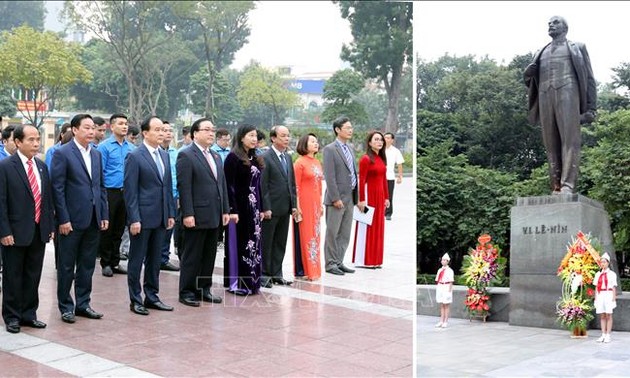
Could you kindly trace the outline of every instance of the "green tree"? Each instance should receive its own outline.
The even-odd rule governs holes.
[[[233,61],[235,53],[245,44],[250,33],[250,28],[248,24],[248,14],[255,6],[253,1],[195,1],[191,2],[173,2],[173,13],[185,21],[184,27],[188,29],[187,34],[196,37],[194,51],[202,52],[199,57],[205,63],[205,72],[202,76],[206,85],[204,92],[206,96],[202,114],[216,122],[219,115],[217,97],[220,97],[222,88],[215,88],[215,84],[221,71]],[[225,85],[224,82],[217,85]],[[218,89],[220,93],[214,93]]]
[[[522,179],[528,177],[531,170],[538,167],[544,163],[545,157],[540,128],[529,124],[526,118],[527,112],[526,88],[522,83],[520,68],[510,68],[499,66],[492,60],[485,58],[477,60],[472,56],[457,58],[445,56],[432,63],[420,63],[418,69],[418,85],[423,90],[418,95],[418,134],[425,137],[424,146],[431,141],[439,141],[453,136],[455,142],[454,153],[465,153],[471,164],[515,173]]]
[[[368,121],[368,117],[363,105],[353,99],[365,86],[365,80],[361,74],[350,69],[345,69],[335,72],[326,82],[323,89],[323,98],[327,101],[321,119],[325,122],[330,122],[342,115],[349,117],[355,125],[367,125]]]
[[[13,116],[17,111],[16,104],[11,95],[11,89],[7,86],[0,86],[0,116]]]
[[[60,40],[53,32],[39,32],[27,26],[21,26],[9,32],[3,32],[3,42],[0,46],[0,83],[15,88],[20,88],[31,93],[29,100],[33,110],[28,110],[21,112],[34,126],[38,127],[42,124],[46,111],[41,111],[40,104],[57,100],[62,92],[76,82],[83,82],[91,80],[91,73],[76,58],[80,53],[80,46]]]
[[[419,271],[432,274],[438,267],[439,256],[446,252],[451,254],[453,270],[458,271],[461,266],[462,260],[468,249],[474,245],[477,238],[481,233],[489,233],[495,242],[507,250],[510,222],[509,212],[512,205],[514,192],[511,185],[515,180],[515,175],[471,165],[464,154],[452,155],[452,141],[446,141],[435,146],[420,149],[421,153],[417,160],[417,247]]]
[[[253,62],[245,68],[244,67],[237,96],[239,103],[243,109],[256,109],[256,111],[266,110],[271,113],[270,119],[258,124],[261,125],[271,121],[270,126],[283,123],[286,116],[287,111],[298,104],[299,100],[297,94],[286,88],[283,78],[278,74],[261,66],[260,64]]]
[[[619,88],[625,88],[626,92],[626,95],[630,94],[630,62],[622,62],[616,67],[612,69],[615,74],[613,78],[612,86],[616,89]]]
[[[630,148],[630,110],[621,110],[613,113],[602,112],[594,126],[593,134],[597,141],[596,145],[583,151],[584,161],[582,165],[580,181],[588,183],[590,187],[587,192],[582,190],[582,184],[580,184],[581,191],[588,193],[589,197],[603,202],[611,218],[611,224],[617,253],[627,253],[630,249],[630,208],[627,203],[630,196]]]
[[[88,83],[77,83],[71,89],[71,94],[75,99],[77,109],[89,110],[110,113],[114,113],[125,107],[127,99],[127,90],[125,77],[116,67],[111,58],[111,53],[107,43],[98,39],[92,39],[85,44],[79,59],[93,74],[93,79]]]
[[[218,73],[213,81],[214,111],[214,123],[217,125],[224,125],[242,120],[243,116],[243,111],[237,99],[237,90],[240,84],[240,72],[232,69],[224,69],[222,72]],[[190,77],[191,99],[192,104],[191,107],[192,111],[197,114],[204,114],[207,96],[206,95],[208,79],[209,74],[206,66],[202,66],[197,72]]]
[[[172,70],[181,65],[188,63],[190,52],[188,45],[175,38],[177,25],[170,15],[171,2],[151,1],[66,1],[64,13],[74,26],[81,30],[89,31],[98,39],[106,43],[110,53],[110,61],[125,78],[127,98],[127,110],[132,121],[138,122],[148,114],[155,114],[160,107],[169,102],[166,94],[169,86],[168,79]],[[181,93],[178,89],[174,93]],[[195,72],[195,67],[190,73]],[[187,79],[182,82],[187,84]]]
[[[0,31],[5,30],[10,30],[14,28],[25,24],[40,32],[44,30],[44,22],[46,11],[44,4],[44,1],[0,1]]]
[[[626,96],[621,95],[615,92],[615,88],[614,84],[610,83],[605,83],[607,84],[600,85],[598,89],[597,100],[597,107],[600,112],[602,110],[610,112],[614,112],[618,110],[626,109],[630,107],[630,99]]]
[[[354,1],[338,1],[342,17],[349,20],[354,41],[342,47],[341,58],[350,62],[355,70],[362,73],[365,77],[379,80],[384,86],[389,99],[387,120],[385,126],[385,131],[396,133],[398,128],[398,116],[404,64],[411,64],[412,44],[412,30],[413,4],[409,2],[376,2]]]

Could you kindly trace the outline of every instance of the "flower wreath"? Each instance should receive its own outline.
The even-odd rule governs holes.
[[[470,249],[468,254],[464,258],[462,269],[464,278],[467,286],[469,287],[466,298],[464,303],[470,315],[486,317],[489,313],[491,306],[490,296],[487,290],[488,286],[500,280],[505,266],[505,258],[500,256],[500,248],[491,243],[491,235],[484,234],[478,237],[478,243],[475,249]]]
[[[568,246],[567,251],[558,268],[557,274],[563,282],[562,295],[556,306],[557,321],[572,331],[576,329],[585,330],[588,324],[594,317],[592,313],[594,306],[594,286],[593,279],[599,268],[601,246],[591,236],[579,231]]]

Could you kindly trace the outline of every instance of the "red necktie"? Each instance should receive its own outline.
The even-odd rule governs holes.
[[[607,272],[603,272],[600,276],[598,280],[597,287],[597,291],[600,292],[603,290],[607,290],[608,281],[607,278]]]
[[[216,166],[212,156],[207,150],[204,150],[203,153],[208,163],[215,178],[216,180],[217,176]]]
[[[442,279],[445,271],[445,269],[441,269],[438,275],[437,280],[438,283],[442,283]]]
[[[28,169],[27,172],[28,181],[33,194],[35,205],[35,223],[39,224],[41,211],[41,195],[40,191],[33,168],[33,162],[31,158],[27,162]]]

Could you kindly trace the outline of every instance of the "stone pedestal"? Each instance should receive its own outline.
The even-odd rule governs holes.
[[[561,296],[562,282],[556,274],[558,266],[567,251],[567,247],[577,232],[581,231],[598,239],[602,246],[602,252],[608,252],[611,257],[611,269],[618,273],[618,269],[608,215],[601,203],[577,194],[562,194],[549,196],[517,198],[516,205],[511,210],[510,282],[510,302],[509,323],[513,325],[551,328],[562,328],[556,321],[556,303]]]

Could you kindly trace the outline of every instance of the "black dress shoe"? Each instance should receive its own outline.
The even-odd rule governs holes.
[[[353,273],[356,271],[353,269],[351,269],[342,264],[340,264],[339,267],[339,269],[345,273]]]
[[[130,303],[130,310],[135,313],[141,315],[149,315],[149,311],[142,305],[135,303]]]
[[[113,275],[113,271],[111,267],[107,266],[106,266],[102,268],[102,275],[106,277],[112,277]]]
[[[216,296],[209,292],[206,293],[205,293],[201,296],[201,300],[205,302],[217,303],[221,303],[222,302],[222,298],[218,296]]]
[[[345,275],[344,271],[341,270],[337,267],[333,267],[325,270],[327,271],[325,272],[330,273],[336,275]]]
[[[18,321],[12,321],[6,324],[6,328],[7,332],[12,333],[19,333],[20,331],[20,326]]]
[[[92,308],[89,307],[83,310],[76,310],[74,315],[84,317],[91,319],[99,319],[103,317],[103,314],[97,312],[92,309]]]
[[[152,309],[154,309],[162,311],[173,311],[175,307],[168,305],[167,305],[160,301],[157,301],[152,303],[145,301],[144,303],[144,307]]]
[[[272,280],[273,284],[281,285],[285,285],[288,286],[292,284],[292,282],[290,281],[288,281],[283,278],[273,278]]]
[[[160,270],[169,271],[178,271],[181,269],[175,265],[169,261],[170,262],[165,263],[160,266]]]
[[[264,278],[262,279],[261,280],[261,287],[268,288],[272,288],[272,280],[268,278]]]
[[[46,328],[47,324],[43,322],[38,320],[27,320],[29,321],[24,321],[20,322],[20,325],[28,327],[41,329]]]
[[[200,306],[200,302],[194,299],[188,298],[179,298],[179,302],[185,305],[193,307],[198,307]]]
[[[75,323],[75,315],[71,312],[66,312],[61,315],[61,320],[66,323],[71,323],[69,324]]]
[[[119,265],[113,268],[112,269],[113,273],[120,274],[127,274],[127,270],[123,266]]]

